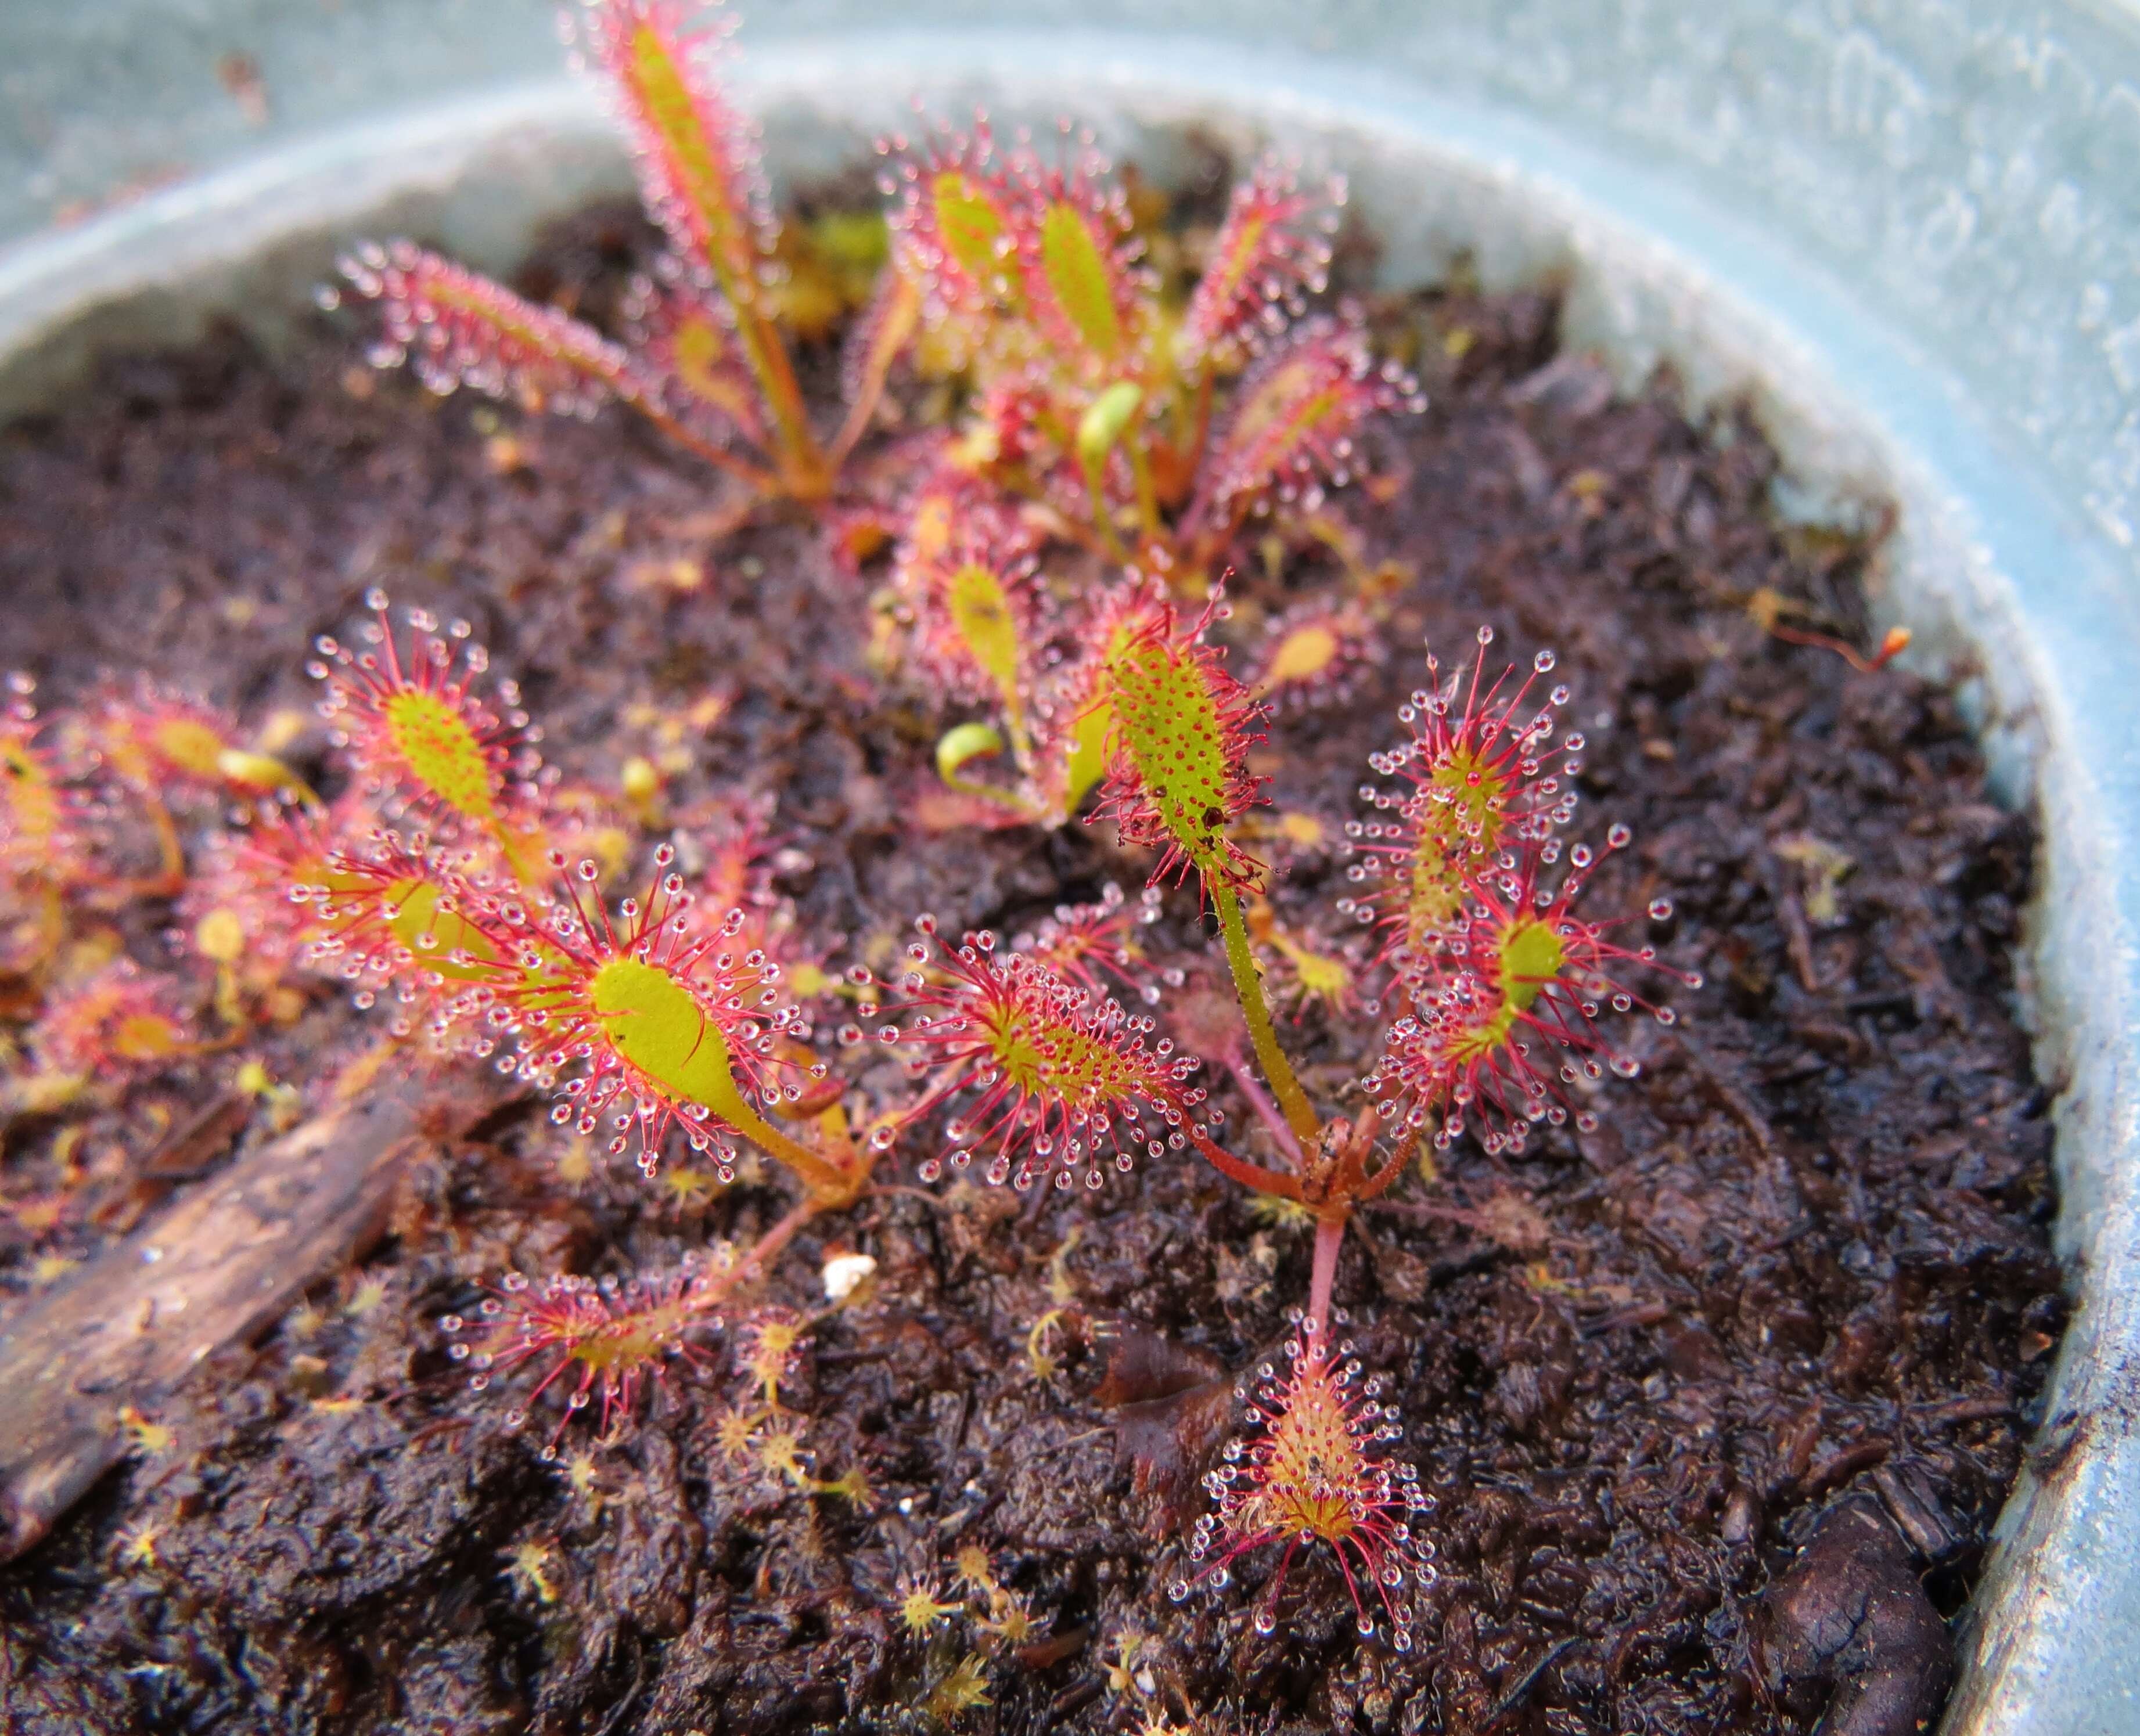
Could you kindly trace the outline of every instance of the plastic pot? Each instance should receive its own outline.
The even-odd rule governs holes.
[[[1897,507],[1876,604],[1917,633],[1911,660],[1953,680],[1979,721],[2004,794],[2038,804],[2044,839],[2026,955],[2039,1075],[2058,1087],[2059,1243],[2075,1304],[2044,1415],[1964,1634],[1965,1670],[1945,1725],[1952,1736],[2105,1736],[2140,1725],[2140,12],[2128,0],[1897,0],[1858,8],[1809,0],[1715,0],[1698,7],[1622,0],[912,0],[895,30],[861,0],[788,0],[753,8],[733,88],[765,117],[777,172],[830,170],[910,120],[912,96],[953,114],[982,96],[1005,119],[1072,112],[1162,179],[1183,122],[1297,143],[1345,168],[1394,281],[1421,281],[1466,252],[1489,288],[1555,276],[1568,285],[1567,335],[1635,379],[1670,360],[1696,401],[1746,394],[1794,476],[1787,510],[1833,519]],[[548,0],[80,0],[0,12],[0,415],[63,392],[92,347],[117,339],[183,340],[209,311],[231,311],[272,344],[349,238],[407,228],[490,267],[510,263],[537,220],[629,179],[593,94],[559,74]]]

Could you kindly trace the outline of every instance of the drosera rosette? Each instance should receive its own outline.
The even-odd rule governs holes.
[[[1268,156],[1234,191],[1227,218],[1205,253],[1203,273],[1177,314],[1144,253],[1128,190],[1087,133],[1064,125],[1052,147],[1022,134],[1004,150],[983,118],[966,135],[937,127],[916,145],[896,136],[879,145],[893,162],[881,184],[893,197],[894,273],[917,286],[921,358],[969,375],[974,386],[955,451],[999,489],[1051,514],[1051,533],[1108,557],[1199,581],[1252,512],[1313,528],[1326,488],[1347,482],[1356,467],[1354,444],[1368,415],[1418,403],[1417,387],[1402,370],[1372,364],[1358,319],[1306,316],[1309,298],[1324,289],[1342,183],[1304,187],[1295,166]],[[1293,354],[1285,367],[1252,366],[1230,410],[1215,409],[1218,384],[1264,349]]]
[[[1162,913],[1163,894],[1159,887],[1147,885],[1133,905],[1117,882],[1108,881],[1095,902],[1058,905],[1033,931],[1012,937],[1012,951],[1034,959],[1062,978],[1097,996],[1120,990],[1151,1006],[1160,1002],[1162,980],[1179,985],[1181,972],[1156,966],[1136,932],[1157,922]]]
[[[380,827],[361,842],[330,843],[317,860],[304,853],[289,865],[291,901],[309,920],[305,959],[315,969],[348,983],[355,1006],[368,1011],[386,993],[396,1009],[390,1029],[397,1038],[413,1035],[419,1011],[431,1011],[430,1037],[448,1048],[481,1055],[486,1046],[462,1023],[468,994],[508,967],[509,943],[487,920],[501,883],[484,859],[463,847],[442,845],[426,835]],[[272,842],[305,853],[309,828],[290,828]]]
[[[1051,163],[1023,132],[1004,151],[983,112],[968,133],[935,125],[918,148],[901,135],[879,140],[879,153],[896,160],[879,184],[896,201],[891,215],[895,267],[918,287],[923,320],[957,363],[982,362],[984,373],[1033,370],[1072,392],[1136,370],[1133,352],[1145,334],[1146,306],[1154,286],[1137,262],[1141,249],[1124,193],[1091,135],[1063,124]],[[1065,404],[1066,424],[1075,418],[1074,399]]]
[[[1261,739],[1259,704],[1225,666],[1224,652],[1205,641],[1209,628],[1228,612],[1216,589],[1197,617],[1185,624],[1171,601],[1160,602],[1129,628],[1107,656],[1103,674],[1111,719],[1107,777],[1094,819],[1112,818],[1124,844],[1159,851],[1153,883],[1196,875],[1209,896],[1259,880],[1263,866],[1229,836],[1229,827],[1259,800],[1263,782],[1247,769],[1248,750]]]
[[[1231,1043],[1215,1048],[1271,1137],[1283,1167],[1266,1170],[1195,1139],[1199,1152],[1230,1178],[1308,1210],[1317,1227],[1308,1306],[1318,1317],[1327,1314],[1345,1229],[1356,1207],[1387,1189],[1406,1167],[1401,1152],[1385,1139],[1391,1118],[1401,1122],[1413,1111],[1404,1089],[1382,1088],[1358,1114],[1324,1118],[1303,1085],[1277,1035],[1261,960],[1243,903],[1259,891],[1263,868],[1230,835],[1258,791],[1245,761],[1260,709],[1200,640],[1216,611],[1216,601],[1188,635],[1176,626],[1171,604],[1131,635],[1107,664],[1112,749],[1104,812],[1117,816],[1124,841],[1160,849],[1155,881],[1193,871],[1220,932],[1235,996],[1263,1081],[1259,1085]],[[1523,1055],[1531,1040],[1523,1020],[1556,1017],[1559,994],[1531,978],[1535,941],[1522,939],[1509,978],[1515,1010],[1503,1017],[1490,1008],[1480,1015],[1495,1037],[1481,1051]],[[1266,944],[1300,977],[1321,975],[1333,1007],[1342,1008],[1357,987],[1348,959],[1279,930],[1274,911],[1258,921]],[[1482,734],[1492,750],[1507,733],[1512,755],[1544,748],[1560,693],[1536,722],[1521,710],[1528,689],[1520,685],[1501,709],[1469,707],[1464,715],[1495,719]],[[1549,830],[1532,853],[1513,848],[1530,836],[1509,829],[1510,848],[1459,865],[1465,874],[1489,867],[1506,877],[1558,859]],[[1485,799],[1467,771],[1451,793],[1467,850],[1479,811],[1499,821],[1503,809]],[[1568,985],[1590,984],[1589,965],[1610,945],[1599,930],[1567,928],[1575,971]],[[1491,896],[1537,901],[1534,885],[1491,895],[1460,874],[1459,890],[1481,909]],[[1421,1021],[1401,1005],[1392,1042],[1398,1055]],[[1360,998],[1360,1010],[1379,1017],[1387,996]],[[1539,767],[1519,758],[1516,772],[1544,787]],[[1445,699],[1437,689],[1421,703],[1436,720]],[[1485,976],[1475,970],[1465,986],[1475,1002]],[[1397,986],[1409,998],[1429,992],[1408,977]],[[1395,772],[1408,761],[1401,754],[1377,769]]]
[[[828,447],[814,433],[776,316],[789,273],[753,130],[714,79],[711,66],[734,19],[721,6],[694,0],[587,0],[567,17],[578,61],[596,72],[631,143],[643,199],[668,242],[667,253],[637,287],[626,315],[627,343],[405,241],[363,243],[340,262],[349,290],[382,308],[382,331],[371,358],[381,367],[410,362],[427,386],[442,394],[464,386],[542,409],[585,415],[612,400],[634,408],[680,446],[743,483],[751,500],[776,496],[820,503],[830,494],[840,462],[868,426],[891,365],[912,327],[915,307],[896,288],[873,312],[847,381],[851,399],[842,429]],[[338,306],[343,291],[323,288],[321,305]]]
[[[695,924],[673,845],[656,848],[653,886],[645,899],[625,898],[614,920],[601,895],[596,865],[552,860],[559,877],[554,892],[538,905],[495,895],[480,901],[475,926],[503,954],[464,1003],[493,1034],[515,1037],[519,1052],[498,1058],[498,1067],[558,1096],[552,1120],[589,1137],[606,1126],[611,1155],[637,1147],[641,1169],[654,1170],[670,1130],[680,1125],[694,1152],[709,1155],[721,1181],[734,1179],[734,1138],[743,1137],[788,1166],[821,1207],[850,1204],[866,1182],[868,1162],[849,1148],[812,1149],[771,1125],[760,1109],[803,1100],[806,1079],[822,1080],[829,1070],[821,1060],[798,1066],[786,1049],[810,1035],[807,1017],[782,1000],[778,964],[742,939],[749,915],[734,908],[710,930]]]
[[[86,826],[87,806],[82,796],[68,782],[47,737],[47,727],[34,703],[35,680],[27,674],[11,671],[0,686],[0,877],[62,889],[95,876]]]
[[[1107,1160],[1126,1173],[1140,1151],[1156,1158],[1203,1140],[1213,1116],[1193,1078],[1200,1062],[1152,1032],[1153,1022],[1061,977],[1033,959],[1002,948],[991,931],[968,933],[955,948],[936,945],[934,918],[917,918],[918,939],[907,949],[903,1003],[890,1010],[913,1014],[904,1026],[888,1021],[876,1028],[876,1041],[906,1052],[911,1068],[929,1081],[924,1094],[903,1119],[912,1123],[948,1105],[958,1112],[943,1128],[946,1152],[923,1159],[918,1172],[925,1182],[982,1160],[986,1180],[1024,1190],[1052,1176],[1058,1189],[1102,1187]],[[861,1040],[859,1025],[842,1034]]]
[[[1267,625],[1246,684],[1261,702],[1279,714],[1293,716],[1334,707],[1355,693],[1370,672],[1387,660],[1386,641],[1379,625],[1360,602],[1344,599],[1314,598],[1293,606]]]
[[[174,947],[210,964],[218,973],[218,1008],[233,1023],[241,1004],[262,1000],[276,1017],[295,1016],[302,998],[290,979],[308,971],[321,929],[310,905],[312,887],[326,884],[328,860],[344,838],[370,826],[347,810],[334,819],[321,810],[287,799],[265,798],[235,808],[203,848],[178,902],[178,921],[167,938]]]
[[[519,1273],[508,1273],[478,1302],[473,1318],[450,1313],[441,1319],[450,1360],[468,1370],[469,1387],[481,1392],[498,1379],[531,1365],[541,1371],[537,1383],[505,1415],[508,1427],[519,1429],[545,1394],[565,1380],[563,1413],[542,1454],[551,1460],[573,1418],[595,1407],[597,1433],[605,1439],[634,1416],[647,1389],[661,1385],[677,1365],[703,1372],[709,1364],[699,1337],[718,1324],[712,1310],[726,1291],[717,1272],[689,1262],[667,1273],[590,1277],[561,1273],[537,1284]]]
[[[273,757],[244,747],[236,719],[199,699],[171,692],[141,677],[130,685],[107,683],[85,709],[86,722],[101,764],[136,792],[158,796],[174,784],[246,800],[285,792],[300,798],[310,795],[295,773]]]
[[[1542,650],[1519,678],[1513,664],[1487,679],[1485,662],[1495,631],[1482,625],[1470,669],[1453,669],[1445,679],[1431,650],[1426,659],[1427,680],[1397,711],[1409,738],[1369,758],[1373,772],[1403,781],[1394,791],[1366,784],[1359,792],[1384,818],[1349,821],[1345,828],[1347,880],[1362,890],[1338,900],[1339,912],[1379,931],[1377,962],[1401,977],[1430,969],[1465,910],[1473,885],[1484,875],[1506,872],[1522,853],[1548,848],[1553,832],[1573,818],[1585,738],[1577,731],[1555,736],[1571,693],[1565,684],[1553,684],[1533,710],[1533,690],[1556,669],[1556,654]]]
[[[1601,1022],[1607,1012],[1623,1015],[1642,1008],[1663,1026],[1677,1022],[1673,1008],[1647,999],[1621,980],[1631,969],[1657,973],[1693,990],[1702,986],[1701,974],[1663,964],[1652,945],[1626,949],[1608,938],[1614,923],[1583,920],[1573,908],[1598,864],[1632,841],[1627,826],[1609,827],[1603,854],[1579,842],[1567,852],[1573,869],[1555,888],[1540,879],[1553,841],[1525,855],[1516,867],[1478,880],[1431,967],[1404,986],[1411,1008],[1388,1027],[1381,1056],[1362,1084],[1391,1122],[1431,1134],[1444,1150],[1472,1123],[1489,1154],[1519,1153],[1539,1124],[1595,1130],[1599,1116],[1576,1100],[1608,1072],[1630,1079],[1640,1072],[1636,1057],[1609,1042]],[[1652,921],[1670,919],[1671,903],[1658,897],[1647,908]]]
[[[40,1073],[57,1076],[99,1076],[118,1081],[205,1051],[207,1047],[197,1039],[190,1017],[179,1009],[182,984],[169,974],[146,971],[123,957],[51,993],[29,1032],[29,1048]]]
[[[549,851],[552,884],[525,886],[479,848],[388,828],[361,844],[338,846],[291,889],[317,924],[310,960],[350,983],[361,1007],[391,988],[395,1036],[424,1035],[435,1050],[481,1058],[560,1096],[552,1118],[587,1138],[606,1124],[612,1155],[637,1145],[641,1168],[653,1171],[669,1130],[681,1124],[695,1151],[710,1155],[719,1181],[734,1179],[734,1135],[744,1137],[790,1167],[808,1188],[812,1210],[849,1204],[866,1184],[869,1163],[821,1116],[821,1148],[803,1145],[768,1123],[758,1107],[802,1100],[802,1076],[822,1081],[829,1070],[799,1047],[809,1022],[798,1009],[780,1004],[778,965],[743,934],[750,914],[739,905],[711,925],[696,919],[673,844],[656,850],[655,886],[645,900],[626,898],[614,922],[600,893],[599,866]],[[472,733],[448,737],[463,762],[481,744]],[[515,1052],[497,1053],[508,1037]]]
[[[432,611],[414,606],[404,611],[411,640],[405,659],[396,642],[386,593],[374,587],[364,601],[374,618],[360,629],[354,649],[328,635],[317,638],[307,672],[325,686],[319,713],[330,726],[333,743],[349,753],[364,794],[390,820],[407,816],[447,829],[459,828],[489,840],[517,870],[525,867],[526,841],[521,833],[540,800],[540,730],[521,708],[517,686],[498,681],[488,699],[477,690],[489,669],[488,652],[473,640],[470,624],[456,619],[443,629]]]
[[[1212,241],[1176,338],[1177,356],[1185,368],[1232,369],[1260,351],[1307,311],[1308,297],[1323,292],[1347,187],[1341,175],[1303,186],[1299,164],[1267,152],[1230,194],[1226,216]]]
[[[1357,316],[1342,314],[1313,316],[1269,350],[1244,375],[1226,421],[1205,452],[1179,536],[1194,571],[1217,557],[1251,519],[1265,517],[1303,519],[1323,511],[1329,491],[1347,485],[1361,470],[1360,437],[1374,416],[1424,411],[1426,402],[1416,379],[1393,360],[1376,360]]]
[[[1388,1454],[1404,1434],[1395,1405],[1383,1402],[1387,1376],[1367,1377],[1351,1339],[1338,1339],[1295,1309],[1281,1363],[1266,1361],[1235,1390],[1249,1434],[1229,1441],[1205,1482],[1215,1508],[1198,1521],[1189,1551],[1201,1572],[1170,1584],[1169,1596],[1180,1603],[1200,1584],[1223,1591],[1241,1557],[1272,1544],[1283,1546],[1279,1560],[1252,1620],[1258,1634],[1274,1633],[1285,1577],[1301,1551],[1326,1546],[1344,1578],[1363,1638],[1377,1632],[1378,1606],[1394,1650],[1412,1649],[1411,1592],[1436,1581],[1432,1544],[1414,1528],[1433,1510],[1431,1498],[1420,1488],[1416,1466]],[[1332,1319],[1342,1329],[1342,1309]]]

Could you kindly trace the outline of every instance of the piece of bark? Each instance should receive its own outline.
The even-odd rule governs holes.
[[[221,1094],[163,1140],[140,1165],[140,1175],[173,1184],[198,1178],[221,1158],[248,1124],[255,1101],[244,1092],[233,1090]]]
[[[130,1186],[96,1210],[92,1222],[116,1236],[130,1234],[150,1212],[162,1205],[184,1183],[199,1179],[218,1163],[249,1122],[255,1106],[253,1099],[243,1092],[231,1091],[220,1096],[162,1141],[138,1167]]]
[[[95,1261],[0,1332],[0,1562],[27,1549],[129,1449],[119,1414],[125,1405],[150,1410],[214,1351],[256,1337],[320,1276],[361,1255],[383,1232],[395,1184],[410,1153],[426,1144],[417,1088],[400,1081],[320,1116],[246,1155]]]
[[[1919,1736],[1936,1716],[1952,1676],[1952,1644],[1948,1631],[1918,1580],[1911,1551],[1877,1501],[1857,1493],[1842,1498],[1824,1514],[1797,1560],[1755,1606],[1753,1624],[1757,1659],[1769,1690],[1803,1723],[1819,1719],[1819,1736]]]

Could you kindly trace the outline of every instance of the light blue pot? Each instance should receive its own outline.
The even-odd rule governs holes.
[[[1418,279],[1468,250],[1490,287],[1560,272],[1571,285],[1568,336],[1606,353],[1631,380],[1669,359],[1697,400],[1748,392],[1796,477],[1795,508],[1833,517],[1884,500],[1902,508],[1877,602],[1917,635],[1912,661],[1949,672],[1973,709],[2006,791],[2039,803],[2046,840],[2028,949],[2039,1074],[2059,1083],[2059,1242],[2077,1303],[2046,1415],[1967,1629],[1966,1671],[1945,1728],[1954,1736],[2130,1736],[2140,1732],[2140,13],[2128,0],[913,0],[896,12],[860,0],[761,0],[734,87],[765,115],[778,170],[829,169],[907,119],[910,96],[953,113],[983,95],[1001,115],[1075,113],[1163,173],[1167,125],[1188,118],[1304,144],[1345,165],[1394,279]],[[115,336],[184,336],[207,308],[234,308],[271,342],[350,234],[410,227],[493,267],[511,262],[537,218],[628,179],[592,96],[561,77],[548,0],[17,0],[0,22],[0,413],[63,390],[89,345]],[[251,56],[267,108],[250,99],[232,53]]]

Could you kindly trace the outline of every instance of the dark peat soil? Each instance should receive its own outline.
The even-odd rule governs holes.
[[[1153,1708],[1218,1730],[1778,1734],[1810,1729],[1838,1686],[1838,1729],[1903,1736],[1938,1702],[1951,1636],[2020,1454],[2062,1314],[2049,1242],[2050,1128],[2015,1013],[2015,949],[2034,849],[2030,821],[1990,803],[1979,754],[1946,694],[1765,631],[1774,596],[1853,633],[1866,547],[1781,528],[1766,505],[1774,459],[1743,422],[1690,427],[1666,382],[1630,400],[1554,341],[1551,298],[1440,291],[1382,308],[1385,331],[1416,349],[1431,408],[1392,442],[1391,498],[1352,505],[1372,555],[1401,563],[1383,664],[1338,709],[1274,721],[1260,759],[1278,807],[1341,826],[1431,642],[1457,661],[1484,620],[1514,658],[1552,645],[1589,743],[1577,831],[1633,828],[1585,897],[1707,982],[1629,1037],[1643,1072],[1601,1089],[1597,1133],[1557,1132],[1505,1163],[1463,1141],[1364,1219],[1338,1282],[1365,1363],[1392,1376],[1440,1565],[1408,1657],[1362,1639],[1328,1558],[1294,1565],[1272,1637],[1249,1625],[1269,1561],[1225,1591],[1168,1601],[1239,1372],[1273,1351],[1307,1285],[1308,1243],[1195,1163],[1147,1163],[1093,1196],[886,1195],[807,1232],[765,1297],[810,1311],[829,1252],[874,1255],[874,1292],[818,1322],[788,1399],[817,1477],[863,1468],[868,1501],[804,1493],[721,1455],[712,1426],[740,1385],[726,1363],[670,1380],[634,1430],[567,1474],[445,1361],[438,1321],[504,1270],[626,1272],[763,1228],[787,1195],[768,1171],[680,1213],[624,1170],[569,1185],[547,1117],[513,1104],[411,1175],[385,1246],[161,1410],[174,1444],[132,1461],[0,1582],[0,1718],[10,1732],[688,1732],[932,1729],[923,1702],[970,1650],[990,1699],[957,1720],[977,1733],[1126,1729]],[[350,327],[325,326],[272,364],[231,338],[181,354],[117,358],[61,413],[0,437],[0,666],[34,669],[52,711],[106,669],[142,669],[258,718],[312,701],[299,667],[315,633],[346,630],[367,586],[474,620],[569,777],[606,783],[695,699],[729,700],[666,793],[677,812],[737,789],[773,802],[782,893],[842,959],[902,934],[915,912],[1007,932],[1144,870],[1102,827],[986,832],[915,829],[937,722],[866,667],[868,585],[836,572],[809,527],[769,522],[711,542],[707,477],[622,418],[540,422],[361,370]],[[925,1643],[899,1629],[897,1587],[977,1542],[1044,1626],[1016,1647],[958,1616]],[[151,1134],[212,1089],[207,1062],[179,1068],[96,1124],[122,1193]],[[278,1076],[304,1084],[368,1041],[364,1022],[326,988],[265,1051]],[[1312,1087],[1337,1103],[1373,1058],[1373,1021],[1313,1009],[1293,1027]],[[1273,902],[1291,927],[1337,935],[1342,863],[1307,845],[1285,856]],[[0,1186],[27,1197],[49,1180],[51,1127],[10,1129]],[[1337,576],[1309,562],[1286,591],[1244,580],[1230,640]],[[538,283],[614,279],[582,225],[535,267]],[[0,1217],[0,1310],[25,1306],[31,1243]],[[1193,896],[1172,895],[1154,944],[1205,958]],[[85,1256],[131,1219],[115,1210],[77,1226]],[[153,964],[169,912],[150,910],[129,939]]]

